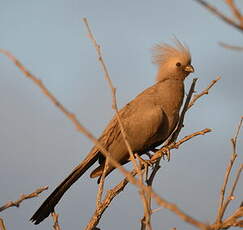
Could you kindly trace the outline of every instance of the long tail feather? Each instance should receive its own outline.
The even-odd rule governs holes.
[[[87,170],[97,161],[98,157],[98,152],[91,152],[91,153],[87,155],[87,156],[71,173],[52,193],[43,203],[40,207],[30,219],[34,224],[38,224],[48,217],[51,212],[53,212],[55,207],[66,191],[70,188],[72,184],[78,180],[85,172]]]

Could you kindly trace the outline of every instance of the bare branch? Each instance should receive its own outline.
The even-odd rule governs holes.
[[[223,42],[219,42],[219,45],[227,49],[230,49],[236,51],[243,51],[243,47],[241,46],[236,46],[227,44]]]
[[[223,216],[230,202],[231,201],[235,199],[234,194],[235,189],[238,183],[240,176],[241,173],[243,168],[243,164],[240,164],[242,165],[238,168],[235,180],[232,187],[227,199],[224,203],[221,210],[221,216],[219,217],[223,218]]]
[[[203,135],[207,133],[212,131],[211,129],[207,128],[202,130],[191,134],[191,135],[186,136],[182,139],[175,143],[173,141],[172,143],[168,145],[163,147],[154,154],[151,159],[151,162],[155,162],[155,160],[156,160],[162,156],[163,156],[164,152],[172,149],[174,148],[178,149],[180,146],[180,145],[194,137],[199,135]]]
[[[126,178],[125,178],[118,184],[113,188],[107,191],[106,195],[103,201],[99,203],[88,224],[86,225],[85,230],[91,230],[98,225],[99,222],[102,216],[102,215],[108,207],[113,199],[121,192],[123,191],[125,187],[128,183],[128,179]],[[134,169],[131,173],[132,176],[134,176],[138,173]]]
[[[107,157],[112,165],[120,170],[127,178],[129,182],[141,189],[142,189],[147,193],[151,193],[152,198],[155,200],[158,205],[170,210],[180,217],[184,221],[193,225],[203,230],[207,230],[211,228],[207,225],[189,216],[179,209],[176,205],[172,204],[161,198],[158,194],[154,192],[152,188],[149,188],[143,184],[139,183],[139,181],[135,178],[123,167],[115,160],[112,157],[108,151],[97,140],[77,119],[75,115],[71,113],[61,104],[58,101],[47,89],[42,82],[28,71],[25,68],[10,52],[4,50],[0,50],[4,54],[12,61],[16,64],[17,67],[22,71],[24,75],[32,80],[42,91],[51,101],[52,103],[66,115],[69,120],[71,120],[79,132],[82,133],[100,148],[101,152]]]
[[[122,135],[127,148],[130,156],[130,158],[133,164],[133,167],[137,170],[139,177],[139,183],[143,184],[142,172],[136,161],[131,147],[128,141],[126,132],[121,119],[117,105],[116,94],[116,90],[113,85],[111,78],[109,74],[108,68],[107,68],[102,55],[101,52],[101,48],[96,41],[96,40],[89,26],[87,18],[83,18],[83,20],[85,24],[88,31],[89,36],[91,40],[92,41],[97,53],[99,62],[101,63],[102,68],[105,75],[105,78],[108,82],[112,95],[112,107],[115,111],[116,113],[116,117],[120,127],[121,133]],[[146,198],[146,195],[143,189],[140,189],[139,192],[142,202],[143,202],[144,210],[146,217],[146,222],[149,229],[151,230],[150,221],[150,214]]]
[[[221,77],[217,77],[214,81],[213,79],[208,86],[208,87],[198,94],[195,94],[189,104],[188,109],[190,109],[198,99],[204,95],[207,95],[208,94],[210,89],[221,79]]]
[[[178,137],[180,132],[183,127],[184,118],[190,102],[192,95],[194,92],[195,86],[198,79],[199,78],[194,78],[189,91],[188,94],[188,95],[184,104],[184,106],[180,115],[180,118],[178,122],[177,127],[169,139],[167,140],[166,145],[169,144],[170,144],[176,141]]]
[[[154,199],[158,205],[159,205],[171,211],[177,215],[179,217],[186,222],[191,224],[200,229],[205,230],[209,230],[211,229],[209,225],[203,223],[193,218],[186,214],[177,207],[176,205],[165,200],[160,197],[151,189],[151,195]]]
[[[125,178],[116,186],[112,189],[108,191],[104,200],[99,204],[97,208],[85,229],[85,230],[89,230],[93,229],[96,225],[98,225],[100,219],[105,210],[107,209],[114,197],[118,195],[121,191],[123,191],[125,187],[128,183],[128,179],[126,178]],[[203,135],[212,130],[209,129],[206,129],[199,131],[185,137],[172,145],[172,144],[168,147],[171,148],[178,148],[180,145],[194,137],[198,135]],[[158,160],[159,156],[158,157],[150,160],[149,161],[151,164]],[[138,173],[134,169],[131,173],[132,176],[134,176]],[[158,209],[153,211],[151,212],[155,212]],[[158,210],[162,208],[157,208],[159,209]],[[150,182],[147,183],[150,184]]]
[[[2,218],[0,218],[0,230],[6,230],[6,228],[4,222]]]
[[[236,28],[240,31],[243,32],[243,25],[240,25],[230,18],[226,16],[217,9],[205,1],[203,0],[194,0],[199,3],[209,10],[209,11],[217,16],[225,22],[232,26]]]
[[[241,26],[243,26],[243,17],[240,11],[237,7],[234,1],[235,0],[225,0],[230,9],[231,9],[232,13],[238,21]]]
[[[105,78],[108,82],[109,86],[111,90],[112,96],[112,107],[115,111],[116,113],[117,119],[119,123],[121,131],[122,134],[126,145],[129,152],[131,158],[134,164],[135,168],[137,168],[137,170],[139,170],[134,157],[133,154],[131,147],[127,139],[127,138],[124,127],[121,120],[118,109],[116,99],[116,88],[114,88],[113,84],[111,79],[107,68],[102,56],[101,52],[101,48],[96,41],[96,40],[93,35],[89,25],[88,22],[87,18],[83,18],[83,20],[88,31],[88,34],[96,50],[99,62],[100,62],[105,76]]]
[[[103,189],[104,187],[105,177],[108,167],[108,160],[106,160],[105,163],[104,169],[102,174],[101,177],[98,187],[98,190],[96,200],[96,208],[98,208],[98,206],[99,206],[102,199]]]
[[[112,165],[120,170],[125,176],[129,178],[129,180],[134,184],[138,183],[136,181],[125,168],[120,165],[117,161],[113,159],[111,155],[95,137],[80,123],[76,117],[76,115],[70,112],[60,103],[57,99],[45,86],[42,82],[41,80],[40,80],[28,71],[22,64],[19,60],[8,51],[1,49],[0,48],[0,53],[2,53],[8,57],[20,70],[26,77],[30,79],[38,86],[45,96],[47,96],[54,105],[62,112],[63,112],[66,117],[73,123],[76,128],[76,130],[82,134],[83,134],[89,139],[96,145],[98,146],[100,150],[110,161]]]
[[[236,148],[237,140],[240,132],[241,126],[242,128],[243,117],[241,117],[241,119],[237,128],[235,136],[231,140],[233,148],[233,152],[232,153],[231,158],[225,172],[224,180],[223,184],[221,188],[220,198],[218,210],[218,214],[216,219],[216,223],[218,224],[221,222],[226,209],[230,201],[234,191],[240,175],[242,168],[242,164],[241,166],[236,177],[236,179],[231,191],[230,195],[226,201],[224,202],[225,191],[227,186],[230,174],[234,163],[237,157]]]
[[[242,229],[243,225],[243,220],[241,220],[239,219],[243,217],[243,208],[242,206],[238,208],[231,216],[224,220],[221,226],[222,226],[222,229],[226,229],[230,227],[241,227]]]
[[[51,212],[51,215],[53,219],[54,224],[53,225],[53,229],[56,230],[61,230],[58,220],[59,215],[57,213],[53,212],[52,214]]]
[[[193,79],[190,89],[183,107],[178,124],[177,128],[176,129],[171,136],[164,145],[159,151],[155,153],[151,160],[154,162],[155,160],[155,165],[149,177],[146,182],[148,186],[152,186],[153,181],[156,175],[160,168],[160,165],[161,157],[165,157],[163,156],[166,155],[168,160],[170,160],[170,150],[173,148],[178,148],[181,144],[195,136],[204,134],[211,131],[211,129],[206,129],[199,132],[193,134],[189,136],[185,137],[177,143],[175,145],[175,142],[183,126],[183,125],[185,114],[191,106],[195,103],[197,99],[207,93],[201,93],[193,102],[193,104],[190,103],[192,95],[193,95],[195,86],[197,79]],[[212,86],[214,85],[207,87],[207,92]],[[148,199],[151,204],[151,197],[148,197]],[[206,89],[203,91],[206,92]]]
[[[20,195],[20,198],[18,200],[14,201],[10,201],[5,204],[1,207],[0,208],[0,212],[8,208],[13,207],[19,207],[21,203],[25,200],[36,197],[41,193],[49,188],[47,187],[49,186],[44,186],[46,187],[41,187],[37,189],[33,192],[29,194],[24,194]]]
[[[223,229],[227,229],[231,227],[243,227],[243,220],[239,220],[243,217],[243,206],[241,206],[237,209],[236,209],[234,213],[230,216],[221,222],[217,223],[211,225],[211,228],[215,230]]]

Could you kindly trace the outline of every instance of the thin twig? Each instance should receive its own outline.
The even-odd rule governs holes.
[[[85,230],[89,230],[93,229],[96,225],[98,225],[100,219],[103,213],[108,207],[111,202],[115,196],[117,196],[125,187],[128,183],[128,179],[126,178],[125,178],[116,186],[112,189],[107,192],[106,196],[102,202],[100,203],[86,227]],[[210,129],[206,129],[199,131],[185,137],[177,142],[173,145],[170,145],[169,148],[177,148],[182,144],[187,141],[188,141],[192,138],[198,135],[203,135],[210,131]],[[131,173],[132,177],[136,175],[136,170],[133,170]],[[155,162],[158,158],[154,160],[148,160],[151,164]],[[157,209],[161,209],[161,206],[160,208]],[[150,182],[147,183],[150,184]],[[152,173],[150,176],[151,177]]]
[[[218,214],[216,222],[220,223],[222,221],[223,213],[223,208],[222,210],[224,203],[224,197],[226,188],[229,178],[233,165],[237,157],[237,155],[238,154],[234,153],[232,155],[225,173],[224,181],[222,186],[220,196],[220,200],[218,210]]]
[[[230,49],[236,51],[243,51],[243,47],[241,46],[236,46],[227,44],[223,42],[219,42],[219,45],[225,48]]]
[[[6,228],[4,222],[2,218],[0,218],[0,230],[6,230]]]
[[[239,180],[243,167],[243,164],[241,164],[241,165],[238,169],[236,175],[236,177],[230,192],[228,196],[228,197],[224,203],[223,207],[222,208],[221,214],[221,218],[223,218],[223,216],[230,202],[231,201],[235,199],[234,194],[234,192]]]
[[[188,93],[188,95],[184,104],[184,106],[180,115],[180,117],[179,121],[175,130],[171,136],[168,140],[166,144],[170,144],[176,141],[182,128],[183,128],[183,124],[185,115],[193,93],[194,93],[195,86],[198,79],[199,78],[194,78],[191,85],[190,89]]]
[[[178,149],[180,146],[180,145],[194,137],[199,135],[203,135],[207,133],[212,131],[211,129],[207,128],[202,130],[201,130],[193,133],[187,136],[186,136],[177,142],[176,143],[172,142],[172,143],[168,145],[163,147],[156,152],[152,157],[150,161],[151,161],[151,163],[155,162],[156,160],[162,156],[165,151],[170,150],[174,148]]]
[[[243,208],[242,206],[240,207],[230,216],[223,221],[223,223],[221,223],[220,228],[215,228],[218,229],[228,229],[230,227],[241,227],[242,229],[243,225],[243,220],[240,220],[240,218],[243,218]]]
[[[119,123],[121,131],[122,134],[126,145],[129,152],[131,158],[134,164],[135,168],[139,169],[135,159],[130,145],[127,139],[127,134],[126,136],[125,130],[120,117],[117,105],[116,98],[116,88],[114,87],[107,68],[102,56],[101,52],[101,48],[96,41],[90,28],[87,18],[83,18],[83,20],[87,29],[89,37],[91,40],[95,48],[97,53],[98,59],[101,64],[102,69],[104,73],[105,78],[108,82],[109,86],[111,90],[112,96],[112,108],[114,109],[116,113],[117,119]]]
[[[40,89],[44,95],[48,97],[51,102],[73,123],[76,129],[79,133],[83,134],[95,144],[100,150],[105,157],[109,158],[111,164],[119,170],[134,183],[136,184],[135,180],[125,168],[121,166],[121,164],[112,158],[111,154],[107,151],[99,141],[93,136],[91,132],[88,131],[78,120],[75,114],[72,113],[60,103],[57,99],[46,87],[42,82],[42,81],[28,71],[19,60],[8,51],[1,49],[0,48],[0,53],[2,53],[8,57],[19,69],[24,75],[35,83]]]
[[[56,230],[61,230],[61,227],[60,227],[58,219],[59,215],[57,213],[53,212],[52,211],[51,215],[53,219],[54,224],[53,225],[53,229]]]
[[[184,117],[188,107],[188,105],[191,99],[192,95],[194,91],[195,86],[197,79],[193,79],[190,89],[183,107],[182,112],[182,117],[181,114],[178,123],[178,125],[176,129],[168,140],[164,145],[163,147],[166,147],[162,150],[166,150],[167,154],[170,151],[170,150],[171,149],[167,148],[170,143],[174,143],[176,140],[179,134],[181,129],[183,126]],[[151,186],[153,182],[154,178],[160,167],[160,159],[162,156],[162,155],[158,158],[156,158],[157,160],[154,168],[148,180],[147,181],[147,185]],[[175,136],[174,133],[177,133]],[[161,153],[163,153],[162,151]],[[153,158],[154,156],[151,158]]]
[[[242,128],[243,117],[241,117],[241,119],[237,128],[235,136],[231,139],[233,151],[232,150],[231,158],[226,169],[225,175],[224,177],[224,181],[221,188],[219,204],[217,217],[216,219],[216,223],[218,224],[222,222],[222,219],[227,206],[229,204],[225,205],[224,200],[225,193],[229,178],[233,165],[237,157],[236,149],[237,141],[240,132],[241,126]]]
[[[199,94],[195,94],[190,102],[188,106],[188,109],[190,109],[198,99],[204,95],[207,95],[208,94],[210,89],[221,79],[221,77],[217,77],[216,79],[211,81],[207,88],[206,88],[201,92]]]
[[[186,222],[199,228],[202,230],[206,230],[210,229],[209,225],[203,223],[193,218],[186,214],[173,204],[170,203],[163,199],[156,193],[151,189],[144,185],[139,183],[139,181],[130,174],[130,172],[120,165],[103,146],[82,124],[78,121],[75,115],[71,113],[61,104],[58,101],[47,89],[42,82],[28,71],[10,52],[4,50],[0,50],[0,52],[6,55],[9,59],[15,63],[17,67],[21,70],[26,77],[31,79],[42,91],[58,109],[60,109],[75,126],[78,131],[83,134],[88,138],[95,144],[98,146],[101,151],[105,156],[105,157],[109,159],[110,163],[125,175],[129,181],[131,183],[139,188],[144,189],[146,193],[150,192],[152,197],[158,205],[170,210]]]
[[[96,208],[98,208],[98,206],[99,206],[102,199],[103,189],[104,187],[105,177],[108,167],[108,160],[106,160],[105,163],[104,169],[102,173],[98,187],[98,190],[96,200]]]
[[[128,183],[129,182],[127,178],[125,178],[118,184],[113,188],[107,191],[107,192],[103,201],[99,203],[99,204],[92,216],[88,224],[86,225],[85,230],[91,230],[95,228],[98,224],[102,216],[102,215],[109,206],[113,199],[121,192],[122,192]],[[134,169],[131,173],[132,176],[134,176],[138,173]]]
[[[98,59],[101,64],[103,72],[104,72],[105,78],[108,82],[112,95],[112,107],[115,111],[116,113],[116,117],[119,124],[122,136],[128,150],[133,166],[137,171],[139,176],[139,183],[143,184],[143,179],[142,172],[136,161],[131,147],[129,143],[125,129],[123,125],[121,117],[118,110],[116,96],[116,89],[113,85],[108,69],[105,63],[101,52],[101,48],[98,44],[90,28],[87,18],[83,18],[83,20],[87,29],[88,33],[89,36],[95,48],[97,53]],[[142,189],[138,191],[140,192],[139,193],[144,206],[144,209],[146,217],[146,221],[149,229],[152,230],[150,225],[149,216],[149,211],[145,193]]]
[[[235,0],[225,0],[227,4],[232,12],[232,13],[238,21],[241,26],[243,26],[243,17],[240,11],[237,7],[234,1]]]
[[[235,21],[230,18],[226,16],[217,9],[205,1],[203,0],[194,0],[199,3],[209,10],[209,11],[217,16],[223,20],[223,21],[236,28],[240,31],[243,32],[243,25],[240,25],[235,22]]]
[[[193,80],[190,89],[183,107],[181,115],[178,124],[177,128],[174,132],[174,134],[172,134],[171,139],[168,140],[167,143],[171,143],[164,146],[158,151],[161,151],[157,153],[153,156],[153,160],[157,160],[148,180],[146,181],[148,186],[152,186],[153,181],[156,175],[160,168],[160,163],[162,155],[163,157],[164,152],[166,152],[168,160],[169,160],[170,156],[170,149],[179,147],[181,143],[183,143],[191,138],[195,136],[204,134],[211,131],[211,129],[206,129],[193,134],[189,136],[185,137],[177,143],[175,145],[175,142],[183,126],[184,118],[185,114],[192,105],[201,97],[206,94],[209,90],[219,79],[216,79],[215,82],[210,84],[202,93],[198,94],[198,96],[191,100],[191,98],[193,94],[196,82],[196,80]],[[149,199],[149,200],[151,204],[151,199]],[[168,155],[169,152],[169,157]]]
[[[20,195],[19,199],[15,201],[10,201],[5,204],[1,207],[0,208],[0,212],[8,208],[13,207],[19,207],[21,203],[25,200],[36,197],[41,193],[49,188],[47,187],[49,186],[44,186],[46,187],[41,187],[37,189],[33,192],[29,194],[24,194]]]

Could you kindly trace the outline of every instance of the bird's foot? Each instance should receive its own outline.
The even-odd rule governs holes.
[[[163,159],[164,160],[168,159],[166,160],[169,161],[170,161],[171,151],[170,153],[170,148],[169,148],[166,146],[165,146],[160,150],[161,152],[161,156]]]
[[[139,160],[140,164],[141,169],[142,168],[145,167],[145,168],[149,166],[150,166],[154,165],[149,161],[151,160],[146,160],[141,157],[136,153],[135,152],[135,157]]]
[[[162,148],[158,150],[158,149],[156,150],[154,155],[153,155],[151,159],[152,161],[157,160],[157,159],[162,157],[164,161],[165,160],[170,161],[170,154],[171,156],[170,152],[170,148],[166,146],[162,147]]]

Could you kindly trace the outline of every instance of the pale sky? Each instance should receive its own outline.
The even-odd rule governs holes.
[[[68,109],[76,114],[82,124],[98,137],[113,114],[111,106],[111,94],[96,57],[95,49],[88,37],[82,18],[87,17],[95,36],[101,47],[114,84],[117,89],[117,99],[121,107],[143,90],[153,84],[157,68],[151,63],[150,48],[157,42],[169,42],[175,36],[189,46],[195,71],[185,82],[187,89],[193,77],[198,77],[197,93],[218,76],[223,77],[207,96],[203,97],[187,114],[184,128],[180,137],[205,128],[212,128],[214,132],[196,138],[185,144],[179,149],[172,151],[172,158],[170,162],[163,162],[154,184],[155,191],[169,201],[175,203],[183,210],[194,217],[205,222],[212,222],[216,214],[220,188],[223,181],[224,172],[232,151],[230,140],[243,113],[242,90],[243,81],[242,74],[242,61],[243,53],[225,49],[218,45],[219,41],[234,45],[242,45],[242,34],[220,20],[192,0],[163,0],[106,1],[62,0],[41,1],[21,0],[0,0],[0,48],[9,50],[35,75],[42,80],[47,87]],[[53,190],[85,156],[92,147],[92,143],[76,131],[72,123],[56,108],[50,102],[30,80],[26,79],[23,75],[8,59],[1,55],[0,62],[1,83],[0,88],[0,104],[1,108],[0,119],[0,157],[0,186],[1,190],[0,205],[9,200],[16,200],[21,193],[29,193],[41,186],[48,185],[50,189],[36,198],[23,202],[20,208],[11,208],[1,213],[8,230],[51,229],[53,223],[50,217],[36,227],[28,221],[30,217]],[[88,171],[65,195],[56,208],[62,229],[83,229],[94,211],[97,186],[96,180],[90,180]],[[119,195],[105,213],[99,225],[102,230],[115,229],[139,229],[143,211],[137,190],[132,185],[128,185],[123,193]],[[163,209],[152,216],[153,229],[194,229],[169,211]],[[111,187],[120,181],[122,177],[119,172],[114,172],[106,179],[106,187]],[[242,200],[243,188],[242,179],[235,194],[237,199],[232,202],[231,211],[238,206]],[[234,170],[243,161],[243,134],[238,141],[238,157]],[[222,1],[211,1],[218,6],[230,15]]]

